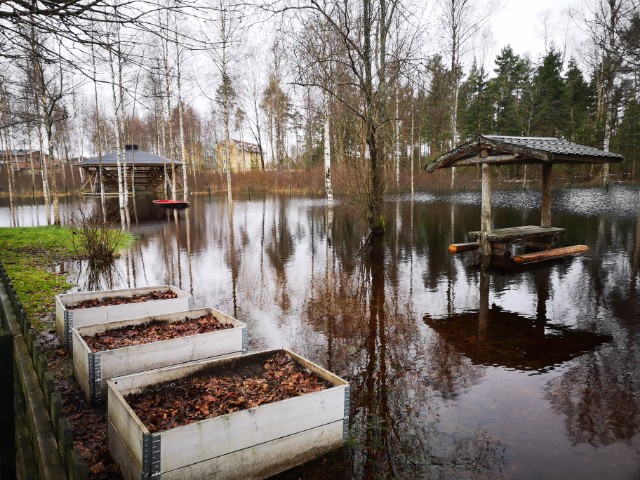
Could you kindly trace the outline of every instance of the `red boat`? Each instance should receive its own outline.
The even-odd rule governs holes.
[[[189,207],[189,202],[180,200],[158,199],[160,200],[153,200],[153,204],[164,208],[183,209]]]

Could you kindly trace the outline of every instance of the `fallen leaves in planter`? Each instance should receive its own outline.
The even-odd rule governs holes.
[[[138,325],[130,325],[97,333],[92,336],[83,337],[90,349],[95,352],[120,348],[135,345],[139,345],[186,336],[233,328],[233,324],[220,322],[213,314],[207,314],[194,319],[187,317],[182,321],[172,322],[154,320]]]
[[[242,366],[233,372],[208,373],[204,372],[194,376],[151,387],[138,394],[129,395],[125,399],[150,432],[162,431],[210,418],[322,390],[331,386],[327,381],[308,371],[285,353],[279,353],[268,358],[263,364]]]
[[[66,305],[67,310],[99,307],[143,302],[155,300],[161,300],[177,298],[177,293],[169,290],[164,291],[155,291],[145,294],[134,295],[129,297],[125,296],[104,297],[97,299],[92,299],[84,300],[75,304]]]

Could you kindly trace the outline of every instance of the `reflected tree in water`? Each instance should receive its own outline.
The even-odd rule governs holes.
[[[561,376],[550,381],[546,389],[546,397],[550,402],[555,412],[565,417],[564,423],[568,435],[574,444],[589,444],[595,447],[605,446],[621,441],[630,442],[640,430],[640,400],[635,391],[640,381],[640,370],[639,353],[637,347],[627,344],[625,351],[612,346],[598,353],[592,353],[581,358],[576,365]]]
[[[333,263],[328,255],[323,278],[318,278],[305,306],[303,319],[322,335],[325,345],[317,345],[322,365],[331,365],[332,370],[349,379],[352,389],[350,430],[346,451],[350,472],[339,472],[342,478],[456,478],[462,470],[471,478],[499,478],[499,471],[504,461],[501,442],[485,431],[458,432],[446,442],[437,427],[439,419],[436,389],[428,379],[432,369],[428,359],[441,356],[421,336],[417,330],[410,302],[400,302],[397,288],[392,287],[398,279],[388,278],[385,266],[388,251],[395,252],[395,245],[388,246],[378,239],[368,243],[357,259],[358,268],[352,274],[340,268],[340,262]],[[320,467],[326,475],[326,464],[307,465],[286,478],[324,478],[317,472]],[[468,361],[465,366],[475,369]],[[392,245],[392,237],[386,239]]]
[[[279,304],[283,312],[287,312],[290,308],[291,304],[288,291],[286,267],[288,261],[292,258],[295,248],[295,244],[287,213],[287,200],[281,199],[278,205],[278,208],[273,210],[273,214],[271,235],[268,239],[265,249],[268,258],[276,274],[276,285],[280,291],[276,293],[275,301]]]

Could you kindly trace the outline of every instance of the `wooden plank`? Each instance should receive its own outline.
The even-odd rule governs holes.
[[[519,154],[502,154],[498,155],[493,155],[484,157],[481,155],[477,155],[473,157],[469,157],[459,160],[457,160],[451,165],[455,167],[472,166],[477,166],[484,163],[492,165],[507,165],[515,163],[520,163],[521,158]]]
[[[478,249],[480,245],[479,242],[471,242],[467,243],[449,244],[448,249],[449,253],[454,254],[459,253],[476,250]]]
[[[549,162],[542,165],[542,192],[541,215],[541,227],[551,227],[551,215],[552,193],[552,166]]]
[[[161,471],[165,472],[248,448],[330,423],[341,422],[344,418],[345,387],[341,386],[307,394],[209,419],[175,428],[161,433]]]
[[[66,478],[66,474],[62,460],[58,452],[58,446],[43,395],[39,385],[37,376],[32,366],[32,360],[27,349],[26,343],[17,339],[14,343],[14,348],[13,352],[17,375],[16,381],[24,399],[24,413],[28,428],[39,478],[48,479]]]
[[[99,389],[104,390],[106,379],[173,365],[183,364],[190,361],[215,358],[221,355],[242,353],[242,328],[230,329],[161,341],[114,350],[106,351],[101,354],[102,378]]]
[[[588,251],[589,247],[585,245],[574,245],[576,246],[571,246],[552,249],[515,256],[513,258],[513,262],[519,264],[525,264],[538,262],[581,253]]]
[[[173,323],[182,321],[186,318],[195,319],[207,314],[213,314],[222,322],[233,324],[233,328],[119,348],[100,352],[100,380],[96,386],[98,394],[102,395],[106,389],[106,381],[111,378],[204,359],[210,359],[224,355],[239,354],[243,352],[243,337],[246,325],[213,308],[205,308],[157,316],[153,316],[76,328],[72,328],[74,373],[88,402],[94,401],[89,395],[90,390],[89,383],[94,381],[94,372],[89,371],[89,357],[91,350],[83,338],[107,331],[128,326],[144,324],[156,320]]]
[[[491,235],[493,227],[492,220],[491,203],[492,187],[491,168],[488,164],[484,163],[482,165],[482,193],[481,216],[481,234],[479,238],[480,244],[480,253],[483,255],[491,255],[491,247],[489,241],[489,236]]]
[[[56,309],[56,333],[64,346],[69,332],[65,331],[64,317],[66,312],[71,316],[72,322],[75,327],[154,315],[159,315],[174,312],[189,310],[191,295],[171,285],[156,286],[127,289],[60,294],[55,297]],[[169,291],[178,294],[176,298],[98,307],[68,310],[66,306],[75,304],[81,301],[120,296],[129,298],[135,295],[147,294],[156,291]]]
[[[12,332],[4,331],[0,331],[0,385],[3,385],[0,389],[0,424],[2,427],[3,441],[0,450],[0,478],[16,478],[16,447],[14,399],[15,395],[14,388],[14,371],[13,350],[14,336]]]
[[[143,439],[144,435],[149,433],[147,429],[117,390],[116,386],[108,379],[107,384],[108,399],[107,408],[108,420],[117,432],[123,444],[136,464],[142,465],[143,447]]]
[[[180,469],[162,473],[162,480],[183,480],[189,478],[213,478],[217,480],[257,480],[266,478],[288,469],[319,457],[341,447],[342,443],[342,420],[272,441],[267,443],[227,454],[223,456],[187,466]]]
[[[71,332],[73,344],[73,370],[75,378],[88,403],[91,403],[89,382],[92,379],[89,371],[89,355],[91,351],[78,333],[77,329],[73,328]]]
[[[115,427],[109,419],[107,422],[107,429],[108,447],[112,457],[118,466],[124,480],[141,480],[141,476],[142,466],[136,463],[134,456],[128,448],[116,427]]]
[[[140,392],[149,385],[178,379],[193,373],[194,374],[208,366],[212,359],[205,359],[184,364],[165,367],[149,371],[117,377],[107,380],[107,391],[109,394],[109,384],[111,381],[114,385],[114,393],[123,396]],[[110,396],[107,401],[110,402]]]
[[[126,394],[139,391],[146,386],[181,378],[202,369],[216,368],[230,363],[249,361],[252,356],[258,361],[280,351],[284,351],[305,367],[332,383],[332,388],[193,423],[158,433],[160,440],[160,472],[163,478],[203,478],[264,478],[340,446],[349,406],[347,392],[348,382],[290,351],[278,349],[221,360],[203,361],[115,378],[107,381],[108,397],[108,416],[114,435],[110,434],[110,450],[113,456],[123,456],[115,461],[128,471],[135,465],[142,465],[142,439],[147,430],[123,398]],[[125,474],[125,478],[140,478],[135,472],[131,477]]]
[[[312,372],[330,382],[335,386],[348,386],[349,382],[346,381],[340,377],[314,363],[309,360],[302,357],[287,349],[281,349],[285,352],[306,368]],[[278,350],[273,350],[274,353]]]

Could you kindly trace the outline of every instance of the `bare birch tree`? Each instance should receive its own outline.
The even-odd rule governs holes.
[[[584,7],[580,12],[572,12],[588,33],[591,50],[588,56],[596,77],[598,96],[598,114],[603,123],[603,151],[609,151],[613,129],[618,118],[618,110],[614,97],[614,91],[620,79],[624,58],[623,35],[635,11],[632,0],[590,0],[585,2]],[[609,164],[604,164],[602,172],[602,183],[605,188],[609,186]]]
[[[333,97],[360,119],[366,146],[366,157],[368,168],[368,184],[366,198],[368,224],[373,235],[383,235],[385,230],[385,220],[383,214],[383,204],[385,192],[384,169],[388,159],[384,147],[384,128],[392,119],[395,112],[390,112],[392,88],[397,81],[402,70],[415,54],[417,35],[419,27],[415,22],[405,22],[407,11],[401,0],[344,0],[327,3],[319,0],[305,2],[306,9],[325,20],[330,33],[338,48],[327,53],[326,58],[312,50],[307,51],[307,62],[300,65],[298,83],[309,86],[316,86]],[[349,71],[350,96],[340,94],[341,79],[332,78],[326,84],[302,74],[308,70],[327,70],[328,65],[338,62]],[[312,28],[313,17],[301,16],[300,20],[306,28]],[[402,32],[396,34],[396,28],[404,28]]]
[[[445,32],[448,52],[450,59],[450,71],[452,86],[452,100],[450,132],[450,149],[456,148],[460,140],[458,128],[458,111],[460,84],[463,70],[462,59],[475,35],[477,35],[495,12],[498,6],[498,1],[489,0],[481,10],[478,0],[440,0],[440,22]],[[456,168],[451,168],[451,188],[455,183]]]

